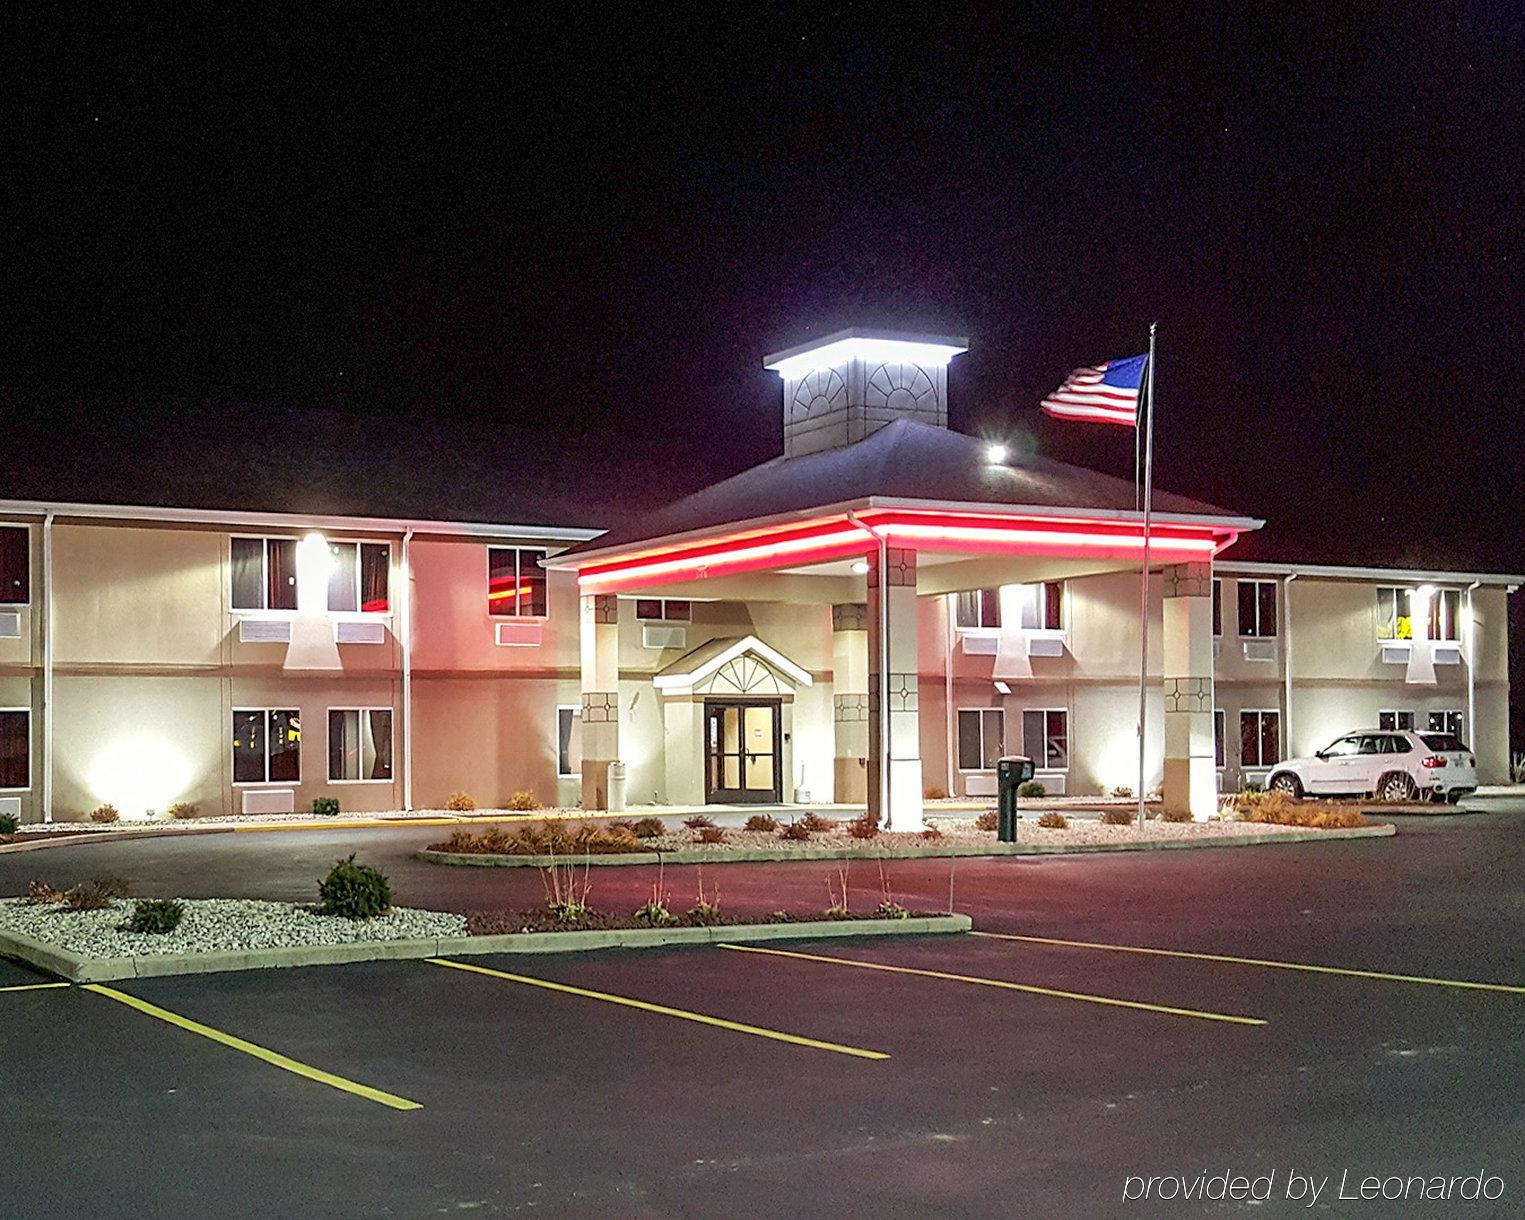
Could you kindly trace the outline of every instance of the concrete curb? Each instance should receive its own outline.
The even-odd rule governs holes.
[[[262,969],[333,965],[382,960],[415,960],[433,957],[496,954],[540,954],[611,949],[644,949],[679,944],[704,944],[790,939],[819,939],[960,933],[970,931],[970,917],[955,914],[891,919],[855,919],[772,924],[740,924],[732,926],[519,933],[477,937],[445,937],[171,955],[93,958],[68,951],[18,932],[0,929],[0,956],[17,959],[53,975],[77,983]]]
[[[1072,844],[993,843],[985,845],[910,846],[895,848],[804,848],[786,852],[761,849],[737,850],[720,854],[687,849],[671,851],[582,856],[528,856],[446,852],[424,849],[414,853],[414,858],[437,865],[467,867],[548,867],[552,864],[582,866],[714,864],[846,860],[885,860],[1084,854],[1111,852],[1242,847],[1393,836],[1397,827],[1386,823],[1372,826],[1254,833],[1228,838],[1180,839],[1094,844]]]

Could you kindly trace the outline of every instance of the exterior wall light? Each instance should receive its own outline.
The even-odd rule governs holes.
[[[857,575],[866,575],[869,570],[869,563],[865,560],[861,560],[854,562],[851,566],[851,571]]]
[[[1004,444],[995,443],[989,445],[985,452],[987,462],[994,464],[1004,463],[1007,457],[1007,448]]]

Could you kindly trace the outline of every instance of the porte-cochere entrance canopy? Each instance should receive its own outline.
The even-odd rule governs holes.
[[[1137,568],[1144,556],[1144,524],[1132,482],[1030,453],[1007,455],[946,427],[945,365],[963,342],[856,330],[766,360],[785,377],[785,454],[555,557],[548,566],[575,571],[584,603],[584,697],[618,690],[611,646],[599,646],[598,628],[618,621],[618,594],[834,608],[838,662],[832,675],[840,800],[852,759],[866,760],[867,801],[892,828],[920,826],[922,797],[917,718],[916,597]],[[1166,608],[1167,697],[1177,677],[1194,691],[1211,688],[1210,568],[1214,556],[1261,521],[1170,492],[1155,492],[1149,547],[1150,565],[1168,568],[1184,607]],[[1176,734],[1167,716],[1167,795],[1198,805],[1213,786],[1211,700],[1175,700]],[[584,803],[605,791],[597,775],[618,755],[617,721],[596,744],[588,739],[598,718],[585,722]]]

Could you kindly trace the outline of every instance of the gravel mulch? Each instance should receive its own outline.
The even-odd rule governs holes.
[[[492,935],[525,932],[550,932],[678,927],[720,926],[797,923],[801,922],[928,917],[943,913],[912,912],[907,916],[893,916],[876,911],[857,911],[838,913],[778,911],[768,915],[737,915],[710,913],[700,917],[688,912],[675,911],[670,922],[658,925],[627,915],[593,911],[573,920],[559,919],[543,909],[524,911],[505,910],[471,912],[467,918],[471,935]]]
[[[309,908],[293,904],[241,899],[183,900],[184,916],[175,931],[164,935],[134,934],[116,930],[130,914],[133,900],[124,898],[101,910],[72,912],[55,905],[33,905],[22,899],[0,900],[0,928],[16,931],[75,953],[99,957],[129,956],[352,943],[465,935],[468,922],[460,915],[394,907],[386,916],[361,921],[316,914]]]

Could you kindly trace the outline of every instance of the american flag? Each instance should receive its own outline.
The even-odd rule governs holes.
[[[1147,356],[1137,356],[1075,369],[1055,391],[1041,401],[1043,411],[1056,417],[1136,426],[1142,382]]]

